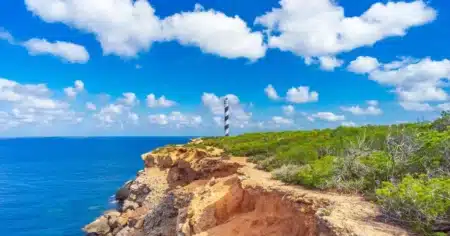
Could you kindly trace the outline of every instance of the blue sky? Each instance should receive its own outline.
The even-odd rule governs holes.
[[[164,0],[2,0],[0,7],[0,136],[79,136],[130,135],[222,135],[222,100],[227,95],[231,103],[231,133],[236,134],[246,132],[324,128],[346,125],[384,124],[433,119],[443,110],[450,109],[447,82],[450,76],[450,49],[448,45],[450,38],[450,4],[444,0],[423,1],[345,0],[274,0],[254,1],[222,0],[174,1],[169,4]]]

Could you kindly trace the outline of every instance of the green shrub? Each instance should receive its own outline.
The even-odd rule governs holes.
[[[276,153],[277,157],[281,160],[282,160],[286,163],[303,165],[304,164],[310,163],[310,162],[318,159],[318,154],[317,149],[311,146],[310,147],[300,146],[291,146],[288,150],[284,151],[280,151]]]
[[[381,183],[385,181],[389,181],[392,171],[392,162],[390,158],[386,152],[375,152],[370,155],[366,157],[361,158],[360,160],[363,165],[367,166],[368,170],[367,174],[364,177],[364,190],[368,191],[372,191],[376,188],[381,186]]]
[[[278,159],[274,156],[271,156],[271,157],[258,161],[256,167],[258,169],[267,171],[271,171],[280,167],[284,164]]]
[[[273,178],[288,183],[296,183],[297,181],[298,175],[301,169],[301,167],[296,165],[288,164],[290,165],[284,165],[281,167],[276,169],[271,172]]]
[[[335,162],[336,158],[332,156],[327,156],[323,158],[315,161],[310,164],[303,166],[298,173],[296,182],[310,187],[318,188],[322,189],[326,188],[328,183],[332,178],[335,166]]]
[[[384,182],[382,188],[376,190],[376,195],[384,213],[392,219],[408,224],[420,233],[428,233],[432,231],[433,227],[436,223],[445,222],[450,223],[450,178],[433,178],[429,179],[423,175],[418,178],[414,178],[408,174],[397,186],[389,182]]]

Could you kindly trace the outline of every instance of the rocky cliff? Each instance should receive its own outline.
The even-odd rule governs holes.
[[[137,177],[123,186],[116,195],[119,205],[117,210],[108,211],[91,223],[83,228],[87,235],[110,236],[190,236],[194,235],[203,236],[212,235],[225,236],[232,235],[241,236],[330,235],[408,235],[408,233],[400,228],[377,221],[378,211],[375,205],[364,201],[359,196],[345,196],[308,190],[297,186],[288,186],[270,178],[270,174],[256,169],[242,157],[226,157],[221,150],[211,147],[205,149],[182,146],[170,146],[142,155],[145,166],[144,170],[138,172]]]

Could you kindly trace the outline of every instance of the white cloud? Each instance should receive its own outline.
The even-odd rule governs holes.
[[[133,124],[138,124],[139,120],[139,115],[133,112],[130,112],[128,115],[128,117],[131,121]]]
[[[357,126],[356,123],[349,121],[347,122],[342,122],[341,125],[347,127],[356,127]]]
[[[443,89],[435,87],[434,85],[426,85],[422,86],[418,85],[408,88],[397,88],[395,92],[396,92],[399,97],[400,100],[405,101],[415,102],[430,101],[444,101],[448,99],[448,95]]]
[[[13,41],[15,41],[13,36],[8,32],[4,30],[4,29],[0,27],[0,40],[5,40],[9,42],[10,44],[14,44],[15,42]]]
[[[422,111],[420,112],[427,111],[432,111],[434,110],[432,106],[427,103],[411,102],[401,102],[399,103],[405,110],[410,111]]]
[[[294,114],[295,113],[295,109],[294,106],[290,105],[286,105],[288,106],[283,106],[282,108],[284,113],[289,116]]]
[[[352,72],[359,74],[369,73],[373,71],[378,68],[380,64],[376,58],[365,56],[360,56],[350,63],[347,69]]]
[[[101,1],[81,0],[25,0],[27,9],[35,14],[45,21],[51,23],[55,23],[60,22],[83,31],[93,33],[101,45],[105,54],[115,54],[121,56],[130,57],[134,56],[140,51],[148,49],[153,41],[161,39],[161,25],[158,18],[154,14],[154,10],[150,4],[145,0],[129,1],[131,0],[105,0]]]
[[[83,46],[69,42],[57,41],[53,43],[49,42],[45,39],[41,39],[33,38],[23,43],[23,45],[28,51],[30,55],[42,55],[49,54],[60,58],[68,62],[73,63],[78,63],[85,64],[89,59],[89,54]]]
[[[22,84],[11,80],[0,78],[0,106],[3,111],[0,114],[0,123],[4,126],[3,129],[7,129],[30,124],[34,127],[41,125],[48,125],[55,122],[74,122],[80,118],[74,111],[70,110],[70,105],[62,101],[53,98],[52,93],[45,84]]]
[[[307,57],[333,55],[364,46],[370,46],[385,38],[395,36],[404,36],[409,28],[426,24],[436,19],[436,11],[430,7],[423,1],[419,0],[411,2],[400,2],[376,3],[360,16],[346,17],[344,13],[344,8],[337,5],[335,1],[329,0],[317,0],[313,1],[303,0],[280,0],[281,8],[276,8],[255,20],[255,22],[266,27],[269,33],[269,46],[285,51],[290,51],[300,56]]]
[[[64,90],[65,94],[69,97],[76,97],[77,93],[73,87],[66,87],[68,88],[64,88]]]
[[[177,111],[174,111],[167,115],[163,114],[150,115],[149,117],[149,121],[151,124],[155,124],[163,126],[168,126],[166,125],[172,126],[177,128],[192,127],[197,127],[201,125],[203,121],[202,117],[197,115],[187,115]]]
[[[333,56],[324,56],[314,57],[306,56],[304,60],[306,65],[319,64],[321,69],[327,71],[332,71],[336,70],[334,69],[343,65],[344,61],[337,58]]]
[[[168,100],[165,96],[161,96],[160,98],[155,98],[157,97],[153,94],[148,94],[147,97],[146,102],[147,100],[147,106],[151,108],[155,108],[159,107],[166,108],[174,106],[177,104],[175,101]]]
[[[309,91],[310,87],[301,86],[297,88],[292,88],[287,91],[286,97],[287,101],[295,103],[303,103],[314,102],[318,101],[319,95],[317,92],[313,91]]]
[[[375,115],[380,115],[384,112],[378,107],[378,101],[372,100],[366,102],[370,105],[366,108],[362,108],[359,106],[345,107],[341,107],[341,110],[349,112],[353,114],[354,115],[359,115],[357,116],[364,115],[370,115],[377,116]]]
[[[443,104],[439,104],[438,103],[437,108],[443,111],[450,111],[450,103],[441,103]]]
[[[373,106],[378,106],[379,102],[376,100],[368,100],[367,103],[368,105]]]
[[[196,5],[196,10],[193,12],[183,12],[167,17],[162,22],[163,33],[166,40],[175,40],[184,45],[191,45],[198,46],[204,52],[218,55],[227,58],[237,58],[242,57],[254,60],[261,58],[265,55],[266,48],[263,41],[263,35],[259,32],[252,32],[245,22],[239,16],[229,17],[222,13],[212,10],[205,11],[200,5]]]
[[[91,111],[95,111],[97,109],[96,105],[91,102],[87,102],[86,105],[86,109],[90,110]]]
[[[318,119],[332,122],[341,121],[345,120],[345,116],[343,115],[335,115],[334,113],[330,112],[319,112],[315,114],[314,114],[310,117],[315,118],[317,118]]]
[[[68,87],[64,88],[64,93],[65,91],[66,96],[73,98],[75,98],[80,92],[84,91],[84,82],[80,80],[76,80],[74,83],[74,87]]]
[[[162,114],[157,114],[159,115],[150,115],[149,117],[149,121],[151,124],[166,125],[168,124],[168,117],[166,115]]]
[[[411,58],[400,58],[402,59],[385,64],[379,63],[376,69],[372,70],[361,70],[356,72],[367,72],[370,80],[376,81],[378,83],[390,87],[395,87],[394,91],[398,96],[400,104],[405,110],[410,110],[431,111],[432,107],[424,102],[446,101],[450,97],[443,88],[447,86],[447,82],[450,78],[450,60],[446,59],[439,61],[434,61],[430,58],[426,58],[419,60]]]
[[[272,100],[276,100],[280,99],[280,98],[277,92],[274,87],[270,84],[264,89],[264,90],[267,96]]]
[[[295,122],[293,120],[278,116],[274,116],[273,118],[272,116],[272,120],[275,124],[280,125],[291,125]]]
[[[84,82],[80,80],[76,80],[75,83],[75,89],[78,91],[83,91],[84,89]]]
[[[334,71],[335,68],[342,66],[342,65],[344,62],[343,61],[336,58],[337,57],[325,56],[321,56],[320,58],[319,56],[319,61],[321,69],[328,71]]]
[[[110,127],[114,124],[119,124],[122,128],[125,119],[126,121],[126,117],[124,117],[125,111],[129,109],[129,108],[121,104],[116,104],[112,103],[105,106],[100,109],[101,110],[92,116],[97,119],[100,123],[100,126],[106,127]]]
[[[123,98],[121,98],[120,97],[119,102],[124,104],[125,105],[130,106],[134,106],[139,103],[139,101],[136,96],[135,93],[129,92],[125,93],[123,93]]]
[[[105,0],[101,1],[81,0],[25,0],[27,8],[43,20],[50,23],[60,22],[83,31],[93,33],[101,45],[105,54],[113,54],[126,57],[135,57],[139,52],[148,50],[153,42],[175,40],[184,45],[191,45],[198,46],[203,52],[215,54],[228,58],[234,58],[243,57],[255,60],[264,56],[266,48],[263,42],[263,35],[259,32],[252,32],[245,22],[237,16],[229,17],[220,12],[212,10],[205,11],[197,4],[195,11],[178,13],[163,19],[156,16],[155,11],[147,0],[132,1],[128,0]]]

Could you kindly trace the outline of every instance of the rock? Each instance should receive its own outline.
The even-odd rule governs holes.
[[[133,210],[137,209],[139,206],[139,204],[133,201],[127,200],[125,200],[122,207],[122,211]]]
[[[126,226],[128,227],[125,227],[119,231],[116,235],[117,236],[128,236],[132,235],[132,231],[133,231],[130,227]]]
[[[125,215],[123,215],[117,218],[117,223],[121,226],[125,226],[128,222],[128,217]]]
[[[123,228],[122,226],[118,226],[118,227],[113,229],[112,233],[113,235],[117,235]]]
[[[122,187],[117,191],[115,195],[115,199],[118,201],[124,201],[128,198],[130,193],[129,186],[126,185]]]
[[[109,210],[105,212],[104,215],[104,216],[109,217],[113,216],[118,217],[122,214],[116,210]]]
[[[108,220],[106,217],[102,216],[83,228],[83,232],[84,230],[87,234],[96,235],[94,234],[101,235],[106,235],[111,230],[109,224],[108,225]]]
[[[142,219],[137,220],[136,224],[133,226],[137,229],[141,229],[143,226],[144,222],[144,218],[140,218]]]
[[[176,223],[178,211],[175,207],[175,196],[172,194],[163,199],[161,203],[154,208],[145,218],[144,227],[144,231],[145,235],[151,236],[168,235],[176,235]]]
[[[118,217],[116,216],[110,216],[108,219],[108,223],[111,228],[115,228],[119,226],[119,223],[117,221]]]

